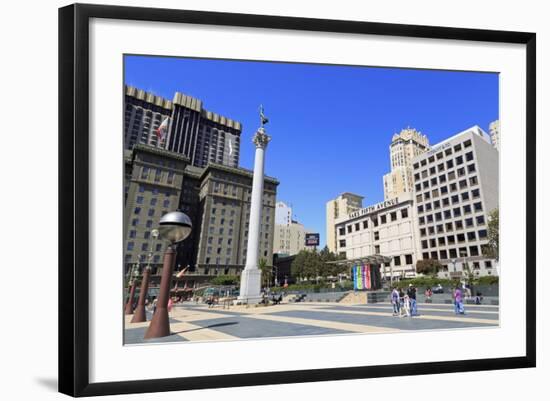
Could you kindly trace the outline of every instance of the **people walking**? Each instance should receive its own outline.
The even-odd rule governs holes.
[[[431,296],[432,298],[433,293],[430,287],[427,287],[425,291],[425,302],[427,303],[431,303],[432,301]]]
[[[410,299],[408,295],[409,294],[404,294],[403,301],[402,312],[400,315],[400,317],[409,317],[411,316],[410,307]]]
[[[465,314],[465,312],[463,302],[463,295],[462,291],[459,286],[456,286],[454,293],[455,314]]]
[[[409,299],[410,307],[410,315],[412,316],[416,316],[417,314],[417,308],[416,295],[417,289],[411,284],[409,284],[409,289],[408,287],[407,295]]]
[[[391,294],[391,301],[393,308],[393,315],[395,316],[399,315],[400,309],[400,299],[399,292],[396,287],[394,287]]]

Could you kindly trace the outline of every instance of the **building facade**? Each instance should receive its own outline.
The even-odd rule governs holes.
[[[483,256],[482,250],[488,241],[487,234],[488,213],[499,206],[498,151],[492,146],[490,138],[481,128],[474,126],[436,145],[429,151],[418,156],[413,160],[414,178],[414,197],[418,217],[419,239],[418,248],[421,259],[438,259],[443,266],[442,277],[459,277],[465,269],[465,263],[478,275],[486,275],[497,274],[495,261]]]
[[[501,121],[498,120],[491,122],[489,126],[489,133],[491,140],[491,142],[496,149],[500,151],[500,122]]]
[[[290,206],[283,202],[280,201],[276,203],[275,220],[274,245],[273,243],[274,254],[284,255],[289,256],[298,254],[301,250],[310,249],[313,247],[305,245],[305,234],[311,232],[300,223],[292,218],[293,214]]]
[[[401,196],[357,210],[336,220],[336,231],[337,235],[336,250],[337,254],[345,254],[346,260],[375,255],[381,255],[390,257],[392,261],[389,266],[384,266],[382,274],[388,277],[402,278],[414,276],[416,271],[415,266],[418,258],[417,247],[417,221],[412,194],[402,194]]]
[[[413,190],[412,161],[415,157],[425,152],[429,149],[429,141],[427,137],[420,132],[412,128],[403,129],[399,134],[394,134],[389,148],[390,152],[391,172],[383,176],[384,194],[384,199],[388,200],[406,194],[411,194]]]
[[[188,267],[185,276],[189,286],[208,281],[214,276],[224,274],[238,275],[245,266],[253,171],[211,163],[205,169],[193,166],[188,158],[178,153],[146,145],[136,144],[131,151],[125,151],[124,267],[127,273],[135,263],[150,263],[153,268],[152,283],[159,282],[163,253],[167,244],[160,239],[153,239],[152,230],[158,227],[159,219],[167,212],[180,209],[192,219],[193,228],[188,238],[177,246],[176,271]],[[260,250],[260,256],[271,263],[273,256],[273,248],[276,190],[279,183],[275,178],[265,177]]]
[[[124,141],[125,149],[131,150],[136,143],[159,147],[184,155],[190,160],[190,164],[199,167],[204,167],[209,163],[215,163],[235,167],[239,165],[240,138],[242,127],[241,123],[208,110],[204,109],[202,101],[179,92],[175,93],[172,101],[154,95],[128,85],[125,89],[125,124]],[[156,132],[164,122],[167,128],[161,136]]]
[[[326,244],[331,252],[337,252],[337,242],[336,228],[335,224],[336,220],[342,218],[352,212],[361,209],[364,197],[349,192],[345,192],[338,196],[336,199],[328,201],[326,205],[326,236],[327,240]]]

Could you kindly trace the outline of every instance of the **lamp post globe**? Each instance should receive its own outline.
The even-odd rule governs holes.
[[[159,224],[158,233],[159,237],[169,242],[164,254],[163,266],[159,292],[156,310],[144,337],[145,339],[163,337],[170,335],[170,330],[168,310],[168,303],[170,292],[170,286],[176,258],[175,244],[181,242],[187,238],[191,232],[192,228],[192,223],[190,218],[184,213],[180,211],[175,211],[166,214],[160,219]]]

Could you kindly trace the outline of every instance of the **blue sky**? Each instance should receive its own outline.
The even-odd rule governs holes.
[[[389,146],[393,134],[410,125],[428,136],[432,145],[471,126],[478,125],[487,131],[490,122],[498,119],[498,74],[384,68],[198,59],[140,56],[125,56],[125,83],[170,99],[176,91],[201,99],[205,108],[243,123],[240,165],[249,169],[253,168],[254,147],[250,140],[259,124],[258,107],[263,104],[270,121],[266,128],[272,139],[267,149],[265,173],[280,180],[277,199],[292,204],[295,217],[308,228],[321,234],[321,246],[325,244],[325,203],[345,191],[364,195],[364,206],[383,201],[383,175],[390,171]]]

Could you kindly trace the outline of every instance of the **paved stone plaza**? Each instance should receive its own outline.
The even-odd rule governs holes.
[[[466,315],[455,315],[452,304],[418,304],[419,317],[401,317],[392,316],[392,308],[390,303],[379,303],[367,305],[345,305],[327,302],[317,303],[295,303],[265,306],[233,306],[229,308],[220,306],[210,308],[206,305],[188,302],[174,306],[170,314],[172,336],[148,340],[142,340],[149,322],[130,324],[131,316],[125,316],[126,322],[124,337],[125,344],[196,341],[221,341],[257,338],[326,335],[357,333],[384,333],[417,330],[464,329],[476,327],[495,327],[499,325],[499,307],[486,305],[466,305]],[[148,321],[152,317],[148,312]]]

